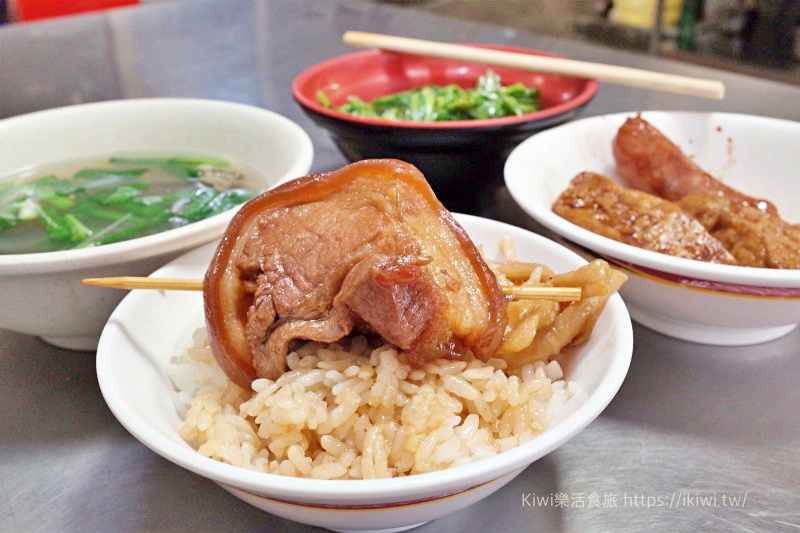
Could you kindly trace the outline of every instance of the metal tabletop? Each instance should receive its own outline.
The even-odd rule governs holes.
[[[671,339],[635,324],[635,347],[631,370],[618,395],[598,419],[572,440],[536,463],[498,492],[470,508],[420,527],[417,531],[744,531],[799,531],[800,516],[800,328],[771,343],[737,348],[704,346]],[[326,134],[307,119],[290,97],[290,81],[306,66],[350,50],[340,42],[344,30],[355,29],[439,40],[512,44],[557,52],[574,58],[723,80],[729,92],[724,101],[713,101],[604,84],[582,116],[647,109],[728,111],[800,120],[800,88],[579,42],[563,41],[484,24],[445,18],[385,3],[300,0],[195,0],[156,4],[30,24],[13,25],[0,28],[0,117],[82,102],[152,96],[202,97],[248,103],[277,111],[300,123],[309,133],[315,145],[314,171],[332,169],[346,163]],[[0,330],[0,531],[215,531],[228,530],[305,531],[314,529],[273,517],[237,499],[214,484],[157,456],[124,431],[105,405],[96,380],[93,353],[64,351],[27,336]],[[481,208],[479,214],[541,231],[500,188]]]

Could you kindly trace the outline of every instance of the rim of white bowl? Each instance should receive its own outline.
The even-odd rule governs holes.
[[[239,208],[239,205],[227,211],[200,221],[146,236],[85,249],[22,254],[0,254],[0,273],[19,273],[22,267],[26,273],[38,273],[55,271],[74,270],[117,262],[122,258],[126,262],[176,250],[175,243],[180,242],[182,247],[192,247],[208,241],[208,233],[225,227]],[[313,145],[309,135],[299,124],[279,113],[251,105],[227,101],[196,98],[159,97],[100,101],[41,110],[0,120],[0,136],[5,129],[15,127],[17,123],[60,115],[76,114],[88,109],[101,109],[105,107],[198,106],[228,110],[234,109],[264,116],[280,124],[287,137],[291,136],[296,144],[297,156],[294,162],[277,181],[267,187],[270,188],[289,180],[306,175],[311,169],[314,153]]]
[[[553,213],[549,206],[542,206],[528,202],[524,184],[526,178],[522,164],[523,154],[533,145],[547,141],[549,137],[563,135],[573,129],[581,129],[588,123],[612,120],[616,121],[640,113],[644,118],[655,115],[668,116],[680,115],[718,117],[723,119],[748,120],[770,123],[797,130],[800,138],[800,123],[782,119],[743,114],[719,112],[649,110],[638,112],[634,111],[594,116],[573,121],[533,135],[513,149],[504,166],[505,184],[516,203],[535,220],[560,236],[610,258],[627,261],[632,264],[671,274],[678,274],[693,278],[752,286],[800,288],[800,269],[774,269],[716,264],[671,256],[625,244],[589,231]]]
[[[626,306],[618,293],[607,302],[606,309],[614,315],[614,326],[621,328],[615,339],[619,347],[612,355],[606,372],[589,400],[553,427],[546,430],[532,440],[496,455],[467,464],[432,472],[403,477],[374,480],[321,480],[277,475],[251,471],[205,457],[184,443],[175,442],[153,429],[134,412],[127,407],[127,402],[108,386],[113,380],[114,349],[104,331],[99,343],[96,362],[98,381],[105,401],[119,422],[136,438],[157,454],[186,469],[215,481],[260,494],[266,493],[284,499],[295,499],[300,502],[346,500],[353,501],[379,496],[384,500],[390,497],[392,501],[414,499],[417,492],[442,490],[435,498],[446,496],[487,482],[517,469],[525,467],[562,445],[586,427],[603,412],[619,390],[628,372],[633,352],[633,337],[632,324]],[[537,246],[552,247],[561,253],[575,257],[585,264],[586,260],[558,243],[522,228],[496,221],[468,215],[456,214],[457,221],[476,219],[494,226],[503,231],[524,232],[537,241]],[[135,294],[128,294],[110,317],[109,323],[132,302]]]

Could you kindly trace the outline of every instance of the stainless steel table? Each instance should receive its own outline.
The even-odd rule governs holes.
[[[709,347],[677,341],[635,325],[635,352],[628,379],[608,409],[576,438],[538,462],[496,494],[469,509],[422,527],[418,531],[594,531],[799,530],[800,518],[800,329],[772,343],[738,348]],[[441,40],[506,43],[558,52],[578,59],[613,63],[724,80],[729,96],[720,102],[604,85],[583,116],[643,109],[722,110],[800,120],[800,88],[599,47],[520,33],[505,28],[438,17],[378,2],[195,0],[160,4],[0,29],[0,117],[85,101],[154,96],[191,96],[244,102],[276,110],[301,123],[312,136],[316,151],[315,170],[331,169],[345,163],[327,136],[303,116],[289,96],[290,80],[307,65],[349,50],[339,41],[343,30],[357,29]],[[164,460],[141,445],[118,424],[101,398],[94,371],[94,354],[62,351],[31,337],[0,330],[0,531],[212,531],[235,530],[300,531],[311,529],[263,513],[233,497],[212,483]],[[480,208],[481,214],[538,230],[501,189]]]

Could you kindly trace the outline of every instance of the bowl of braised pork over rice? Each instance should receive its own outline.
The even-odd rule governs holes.
[[[222,242],[195,249],[153,273],[153,277],[204,279],[203,292],[132,291],[115,310],[104,329],[97,352],[97,374],[103,396],[117,419],[141,442],[175,464],[214,481],[239,498],[270,513],[299,522],[339,530],[399,530],[455,512],[495,492],[537,460],[582,431],[612,400],[627,373],[632,351],[631,321],[617,290],[627,277],[600,260],[589,263],[564,247],[526,230],[478,217],[450,214],[439,204],[417,170],[402,161],[363,161],[332,173],[314,175],[285,184],[250,201],[235,215]],[[508,299],[506,295],[525,289],[559,292],[565,288],[581,288],[579,300]],[[302,271],[307,285],[287,273]],[[313,219],[316,232],[306,229]],[[326,288],[334,280],[335,294]]]

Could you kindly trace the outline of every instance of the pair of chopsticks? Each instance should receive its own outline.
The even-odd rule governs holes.
[[[167,278],[133,277],[128,276],[126,277],[88,278],[82,280],[83,285],[120,289],[145,289],[191,291],[203,291],[203,280]],[[511,300],[526,299],[538,299],[556,301],[577,301],[581,299],[581,287],[552,287],[504,286],[500,288]]]
[[[722,100],[725,92],[724,84],[720,81],[675,75],[619,66],[488,49],[469,46],[348,30],[343,36],[344,43],[359,47],[378,48],[398,52],[423,56],[429,56],[541,72],[559,74],[648,89]]]

